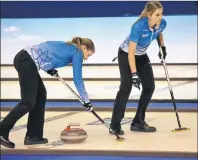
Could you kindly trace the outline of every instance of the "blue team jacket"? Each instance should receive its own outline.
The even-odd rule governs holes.
[[[84,82],[82,78],[82,71],[83,55],[82,51],[78,49],[75,45],[70,45],[63,41],[48,41],[38,44],[34,45],[24,48],[30,55],[34,61],[39,71],[41,69],[45,71],[52,69],[58,68],[72,64],[73,68],[73,73],[74,83],[79,93],[81,98],[86,102],[90,102],[86,91],[84,86]]]
[[[165,20],[163,18],[159,26],[154,29],[150,29],[148,23],[148,18],[146,17],[139,19],[131,28],[131,32],[130,33],[122,43],[121,42],[120,48],[126,52],[128,52],[129,42],[131,41],[137,43],[136,51],[135,54],[138,55],[142,55],[146,53],[147,49],[153,40],[155,40],[160,33],[165,29],[167,24]]]

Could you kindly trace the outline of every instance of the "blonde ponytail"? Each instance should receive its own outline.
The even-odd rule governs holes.
[[[75,37],[70,41],[65,42],[68,44],[74,44],[78,49],[82,50],[81,47],[82,42],[82,38],[80,37]]]
[[[135,22],[133,25],[138,21],[143,18],[148,16],[148,14],[152,14],[151,15],[157,10],[155,9],[163,8],[160,2],[156,1],[150,1],[148,2],[147,2],[144,9],[139,17]]]
[[[141,19],[145,17],[147,17],[147,13],[145,9],[144,9],[139,17],[135,22],[134,24]]]
[[[82,47],[81,46],[83,45],[87,47],[87,49],[92,51],[95,52],[95,47],[93,41],[91,39],[78,37],[74,37],[71,41],[67,41],[66,43],[71,45],[71,44],[75,45],[78,49],[82,51]]]

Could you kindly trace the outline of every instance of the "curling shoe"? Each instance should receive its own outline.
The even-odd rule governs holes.
[[[115,131],[117,135],[124,135],[124,131],[121,129],[114,129],[114,131]],[[110,134],[114,134],[110,128],[109,132]]]
[[[0,136],[0,145],[1,145],[8,148],[15,148],[15,144],[9,140],[9,138],[5,136]]]
[[[48,143],[48,139],[46,138],[40,138],[36,137],[32,138],[28,137],[25,137],[24,141],[24,145],[29,145],[40,144],[44,144]]]
[[[147,132],[156,132],[157,129],[154,127],[153,126],[149,126],[146,122],[142,123],[132,123],[130,129],[132,131]]]

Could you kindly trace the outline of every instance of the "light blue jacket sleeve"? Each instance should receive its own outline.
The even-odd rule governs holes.
[[[139,40],[141,35],[142,29],[141,31],[141,27],[139,23],[135,23],[131,28],[131,31],[130,35],[129,40],[135,43],[137,43]]]
[[[74,54],[73,59],[73,73],[74,83],[77,89],[80,96],[86,103],[89,102],[88,94],[87,94],[84,84],[84,82],[82,78],[82,65],[83,61],[82,52],[77,53],[79,52],[76,53]]]

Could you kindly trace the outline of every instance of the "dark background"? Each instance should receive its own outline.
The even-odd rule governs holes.
[[[113,17],[134,16],[138,16],[141,12],[143,10],[144,6],[147,1],[114,1],[116,2],[110,1],[55,1],[57,2],[51,1],[23,1],[19,2],[13,1],[1,1],[1,18],[50,18],[73,17]],[[162,1],[164,8],[164,15],[197,15],[197,6],[198,6],[196,1]]]

